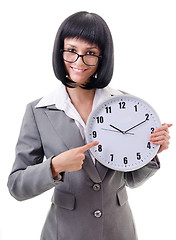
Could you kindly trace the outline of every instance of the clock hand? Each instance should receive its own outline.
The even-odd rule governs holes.
[[[127,133],[126,132],[121,130],[114,126],[110,124],[110,126],[117,130],[123,134]],[[129,133],[129,134],[134,135],[133,133]]]
[[[103,128],[100,128],[103,130],[112,131],[112,132],[121,133],[114,130],[107,129]],[[134,135],[134,133],[125,133],[127,134]]]
[[[146,118],[145,120],[132,127],[124,132],[125,134],[132,129],[133,129],[138,126],[142,124],[148,120]]]
[[[124,134],[125,132],[110,124],[111,127],[115,129]]]

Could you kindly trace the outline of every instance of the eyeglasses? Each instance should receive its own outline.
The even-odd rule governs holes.
[[[90,66],[96,66],[98,62],[102,59],[102,56],[91,55],[89,54],[81,55],[77,54],[79,53],[73,52],[66,50],[60,49],[62,50],[60,50],[63,56],[64,61],[71,63],[73,63],[77,61],[79,57],[81,57],[84,64]]]

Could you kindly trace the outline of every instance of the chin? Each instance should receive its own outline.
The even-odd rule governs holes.
[[[72,81],[74,81],[76,86],[79,86],[85,84],[83,85],[87,84],[88,80],[84,80],[79,78],[71,78]]]

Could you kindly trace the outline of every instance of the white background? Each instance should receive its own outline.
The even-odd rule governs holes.
[[[49,208],[53,189],[29,201],[18,202],[10,196],[6,186],[8,176],[11,170],[15,154],[15,147],[23,115],[27,103],[41,97],[52,90],[59,83],[54,75],[51,64],[53,43],[58,27],[65,18],[76,11],[85,10],[97,13],[102,16],[109,26],[113,35],[115,51],[115,69],[111,86],[128,92],[142,98],[151,104],[156,110],[163,122],[175,124],[170,130],[171,142],[169,150],[160,154],[161,168],[156,175],[142,186],[136,189],[128,190],[130,202],[134,216],[140,240],[169,239],[175,239],[176,196],[175,192],[176,146],[176,137],[175,89],[176,75],[176,1],[150,0],[97,1],[93,0],[86,1],[32,0],[28,1],[16,0],[3,0],[0,7],[0,73],[1,89],[0,93],[1,115],[0,121],[1,147],[0,187],[1,191],[0,206],[0,225],[1,239],[6,240],[16,239],[23,240],[39,239],[41,230]]]

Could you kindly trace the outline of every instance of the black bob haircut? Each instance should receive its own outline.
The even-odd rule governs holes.
[[[84,40],[90,43],[96,44],[100,49],[102,58],[98,66],[96,73],[97,76],[93,75],[91,81],[84,85],[83,86],[84,89],[103,88],[107,86],[110,82],[113,74],[114,60],[113,40],[112,39],[111,33],[105,21],[98,15],[94,13],[90,13],[83,11],[74,14],[65,19],[58,30],[55,40],[54,44],[53,55],[53,66],[54,72],[56,76],[65,86],[70,87],[74,87],[74,82],[67,77],[67,72],[66,72],[62,55],[60,51],[64,46],[64,38],[76,38]]]

